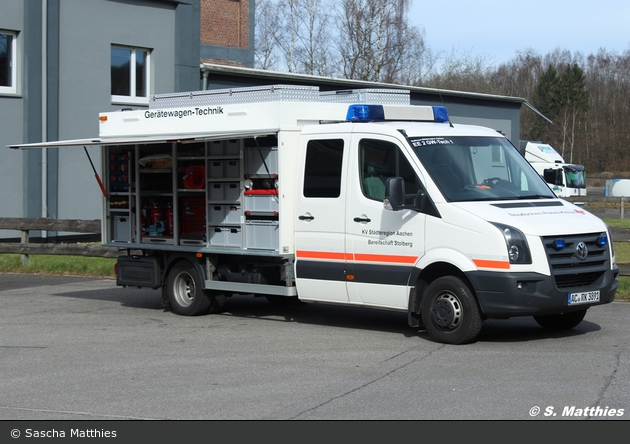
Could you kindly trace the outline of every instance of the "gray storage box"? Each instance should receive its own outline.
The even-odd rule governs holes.
[[[209,201],[215,201],[238,202],[240,199],[241,190],[240,186],[240,182],[217,182],[209,184]]]
[[[113,225],[112,242],[131,242],[131,231],[130,216],[119,216],[113,216]]]
[[[278,221],[270,220],[257,220],[254,219],[246,221],[245,229],[246,247],[248,249],[279,250],[279,225]]]
[[[240,179],[240,160],[211,160],[209,163],[210,176],[208,177],[215,179]]]
[[[242,231],[240,227],[226,227],[210,226],[210,246],[235,247],[242,248]]]
[[[209,223],[215,225],[226,224],[230,224],[232,225],[241,223],[241,215],[242,217],[241,207],[238,205],[219,205],[211,204],[208,208]]]
[[[204,246],[206,242],[206,237],[205,233],[182,233],[180,239],[180,245],[185,246]]]
[[[325,102],[357,104],[361,103],[366,104],[410,105],[410,90],[366,88],[368,89],[357,89],[320,92],[320,101]]]
[[[244,207],[246,212],[253,213],[260,213],[273,214],[278,212],[279,208],[279,195],[249,194],[244,195]]]
[[[306,101],[317,102],[319,98],[319,87],[315,86],[281,85],[245,87],[187,92],[157,94],[152,96],[149,102],[149,108],[154,109],[178,107],[187,107],[208,106],[277,101]]]
[[[208,145],[209,149],[208,151],[210,156],[223,157],[232,157],[236,158],[240,157],[240,140],[236,139],[226,140],[210,141]]]
[[[245,170],[245,175],[257,175],[278,174],[278,147],[260,147],[260,151],[256,146],[245,150],[244,154]]]

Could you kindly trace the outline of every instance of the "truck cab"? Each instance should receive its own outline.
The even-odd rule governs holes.
[[[432,122],[372,121],[310,127],[302,130],[296,205],[296,284],[300,299],[408,311],[410,325],[422,326],[441,342],[462,343],[471,341],[479,332],[483,319],[533,315],[542,324],[557,328],[578,325],[591,303],[611,302],[618,282],[606,227],[600,220],[572,204],[558,199],[536,172],[504,136],[488,128],[451,124],[438,118]],[[577,248],[588,248],[589,253],[577,260]]]
[[[525,141],[521,140],[519,146],[520,152],[544,180],[552,190],[559,197],[563,197],[586,196],[587,191],[586,182],[586,173],[583,165],[578,165],[565,162],[563,158],[554,148],[547,144],[541,142]]]

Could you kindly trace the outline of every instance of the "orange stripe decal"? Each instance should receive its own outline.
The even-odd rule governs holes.
[[[338,252],[306,251],[299,250],[295,252],[298,258],[323,259],[342,261],[351,261],[374,262],[387,263],[410,264],[414,264],[417,260],[417,256],[384,255],[380,254],[364,254],[360,253],[354,254],[350,253],[346,254]]]
[[[473,259],[473,261],[477,267],[482,268],[508,269],[510,269],[510,265],[509,261],[482,260],[480,259]]]
[[[314,251],[310,251],[298,250],[295,255],[300,258],[322,259],[339,260],[345,261],[347,256],[343,253],[336,252]]]

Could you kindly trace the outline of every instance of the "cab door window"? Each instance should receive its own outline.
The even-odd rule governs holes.
[[[344,146],[343,140],[339,139],[327,139],[325,140],[312,140],[308,142],[307,146],[305,166],[303,196],[309,198],[338,198],[341,193],[343,150]]]
[[[407,159],[396,144],[385,141],[373,139],[362,139],[359,144],[359,161],[361,188],[364,196],[371,200],[382,202],[384,197],[386,179],[390,177],[400,177],[404,179],[407,196],[407,204],[413,204],[414,195],[422,189],[421,182]]]

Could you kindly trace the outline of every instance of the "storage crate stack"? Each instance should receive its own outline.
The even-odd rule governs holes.
[[[245,152],[246,184],[244,194],[245,233],[245,249],[279,250],[279,198],[277,185],[278,175],[278,147],[260,147],[249,147]]]
[[[208,148],[209,152],[207,169],[209,173],[208,196],[207,208],[210,242],[210,246],[225,247],[233,247],[242,248],[242,233],[241,181],[242,177],[241,164],[241,140],[210,141]]]

